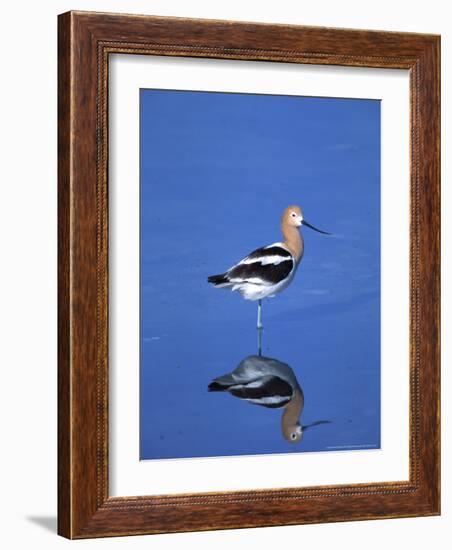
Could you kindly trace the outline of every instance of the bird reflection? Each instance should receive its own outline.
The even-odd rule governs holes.
[[[281,420],[281,427],[284,438],[291,443],[296,443],[302,440],[303,430],[311,426],[301,427],[300,418],[304,405],[304,397],[302,389],[293,371],[290,366],[276,359],[258,355],[251,355],[242,360],[238,366],[230,373],[216,378],[208,385],[208,392],[225,391],[239,398],[255,404],[270,408],[284,408]]]

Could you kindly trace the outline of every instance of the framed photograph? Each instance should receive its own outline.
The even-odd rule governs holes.
[[[439,37],[433,35],[80,12],[59,15],[59,360],[58,383],[59,411],[58,530],[67,539],[432,515],[440,514],[439,368],[440,256]]]

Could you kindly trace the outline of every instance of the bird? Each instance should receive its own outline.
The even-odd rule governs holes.
[[[257,330],[262,329],[262,299],[269,297],[273,297],[286,288],[292,281],[303,256],[304,248],[304,243],[300,228],[304,225],[318,232],[327,235],[331,234],[317,228],[306,221],[299,206],[291,205],[284,210],[281,219],[281,229],[284,240],[257,249],[231,267],[224,273],[209,276],[206,280],[216,288],[226,288],[240,293],[245,300],[258,301]]]
[[[303,434],[303,428],[299,421],[304,405],[304,394],[291,367],[285,363],[273,358],[255,355],[251,355],[244,358],[231,373],[215,378],[208,386],[208,392],[228,392],[234,396],[254,404],[270,408],[284,408],[281,420],[281,428],[283,436],[288,442],[295,443],[301,441]]]

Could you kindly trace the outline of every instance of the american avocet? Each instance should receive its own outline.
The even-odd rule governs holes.
[[[284,210],[281,220],[281,230],[285,240],[255,250],[239,262],[222,274],[208,276],[208,282],[219,288],[228,288],[233,291],[238,290],[246,300],[258,301],[257,329],[262,329],[262,299],[275,296],[290,284],[295,274],[304,252],[304,241],[299,229],[303,224],[320,233],[328,235],[330,234],[315,227],[306,221],[299,206],[289,206]]]
[[[208,391],[226,391],[235,396],[252,403],[271,408],[284,408],[281,423],[281,427],[284,438],[290,442],[296,443],[302,439],[303,429],[300,423],[300,417],[304,404],[304,397],[303,392],[291,367],[279,360],[262,356],[251,355],[242,360],[236,369],[230,373],[214,379],[208,386]]]

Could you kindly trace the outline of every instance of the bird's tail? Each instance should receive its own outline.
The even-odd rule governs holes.
[[[230,282],[228,278],[226,273],[222,273],[224,274],[213,275],[208,277],[207,281],[215,286],[220,286],[230,284]]]
[[[227,391],[230,386],[236,384],[237,382],[230,376],[232,375],[225,375],[217,378],[212,381],[208,386],[208,391]]]
[[[224,386],[215,381],[212,381],[208,386],[208,391],[211,392],[219,391],[223,391],[227,390],[227,386]]]

